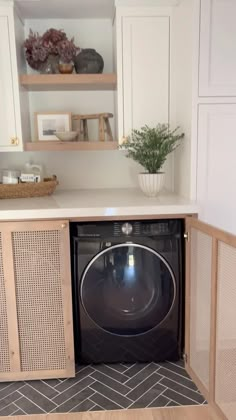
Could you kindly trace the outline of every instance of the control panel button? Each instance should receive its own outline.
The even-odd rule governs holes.
[[[122,233],[128,236],[129,235],[132,233],[133,229],[132,225],[129,223],[124,223],[122,226]]]

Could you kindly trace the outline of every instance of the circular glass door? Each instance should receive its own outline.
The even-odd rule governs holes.
[[[173,273],[169,265],[162,256],[150,248],[137,244],[127,244],[115,245],[102,251],[93,258],[84,271],[81,282],[80,295],[82,305],[87,314],[90,318],[97,326],[110,333],[126,336],[142,334],[152,329],[161,323],[167,317],[171,310],[175,300],[176,292],[176,286]]]

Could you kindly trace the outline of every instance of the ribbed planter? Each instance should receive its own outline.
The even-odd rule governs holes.
[[[158,195],[159,192],[163,189],[165,177],[165,173],[158,173],[154,174],[146,173],[140,173],[139,176],[139,184],[141,189],[144,193],[145,194],[150,197],[154,197]]]

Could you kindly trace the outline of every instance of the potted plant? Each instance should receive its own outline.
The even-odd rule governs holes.
[[[132,130],[132,134],[123,143],[121,147],[127,151],[127,157],[136,161],[144,167],[145,172],[139,174],[139,184],[141,189],[147,196],[154,197],[160,192],[164,185],[164,180],[165,174],[161,170],[161,169],[169,154],[177,148],[184,136],[184,134],[179,132],[179,126],[173,130],[171,130],[168,124],[159,124],[155,127],[151,128],[146,125],[139,130]]]
[[[60,73],[72,73],[73,71],[74,66],[74,62],[73,62],[79,49],[75,46],[74,41],[74,37],[70,40],[66,39],[60,42],[59,43],[57,49],[60,61],[59,62],[59,69]]]

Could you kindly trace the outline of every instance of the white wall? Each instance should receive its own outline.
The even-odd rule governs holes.
[[[123,151],[99,151],[80,152],[38,152],[34,153],[28,152],[16,153],[18,152],[0,153],[0,171],[4,168],[21,169],[25,163],[31,161],[35,163],[43,164],[46,170],[48,175],[56,174],[60,182],[59,189],[68,189],[79,188],[83,189],[104,188],[134,188],[138,186],[138,173],[142,170],[140,166],[131,160],[126,158]],[[167,174],[167,180],[166,184],[170,186],[170,178]]]

